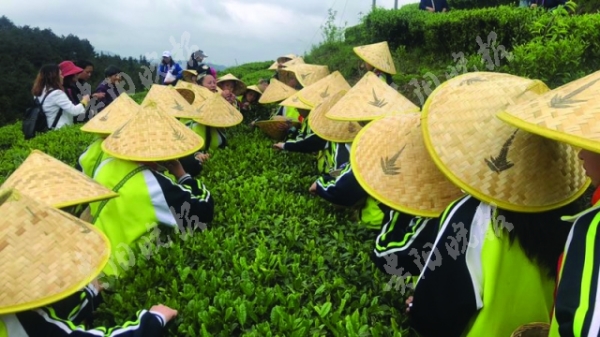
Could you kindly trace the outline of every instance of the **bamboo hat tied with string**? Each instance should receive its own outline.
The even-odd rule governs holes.
[[[326,76],[330,74],[328,67],[326,65],[322,65],[306,64],[302,63],[302,64],[287,65],[280,71],[280,75],[287,80],[289,80],[291,76],[295,76],[297,80],[303,87],[307,87],[326,77]]]
[[[240,124],[243,119],[243,115],[219,94],[214,94],[195,109],[199,116],[193,120],[200,124],[209,126],[226,128],[227,127],[231,127]]]
[[[565,143],[594,152],[600,152],[600,70],[589,75],[566,84],[542,95],[533,100],[509,107],[498,113],[498,118],[507,123],[522,130]]]
[[[204,139],[173,117],[164,112],[156,101],[147,98],[142,105],[142,109],[131,119],[105,139],[102,144],[102,150],[110,156],[126,160],[144,162],[164,161],[178,159],[196,152],[204,145]],[[197,116],[201,114],[194,111],[194,115]]]
[[[392,208],[411,215],[427,217],[438,217],[443,210],[454,200],[463,194],[460,189],[444,176],[442,172],[437,168],[428,152],[423,139],[420,113],[407,113],[405,114],[392,114],[371,122],[360,131],[353,143],[350,157],[352,169],[357,180],[369,195]]]
[[[0,188],[5,189],[11,188],[56,208],[61,208],[98,201],[118,197],[118,194],[103,186],[87,176],[61,161],[38,150],[33,150],[25,160],[6,180]]]
[[[388,74],[392,75],[396,74],[396,70],[394,62],[390,51],[389,46],[387,41],[383,41],[383,42],[355,47],[353,49],[356,54],[364,61],[372,66],[377,69]]]
[[[312,106],[305,103],[299,98],[299,92],[296,92],[296,93],[289,97],[279,104],[280,105],[286,107],[292,107],[298,109],[308,110],[312,110]]]
[[[81,127],[82,131],[106,136],[113,132],[134,116],[141,108],[127,93],[123,92],[109,105],[99,113],[97,114]]]
[[[242,81],[233,75],[231,74],[226,74],[218,79],[217,81],[217,85],[219,86],[226,82],[230,81],[234,83],[234,85],[233,94],[237,96],[244,94],[247,88],[247,85]]]
[[[370,121],[384,116],[391,113],[398,112],[402,113],[407,112],[416,112],[420,109],[409,100],[391,87],[383,82],[372,72],[367,72],[356,85],[354,85],[342,99],[326,113],[326,117],[333,120],[344,121]]]
[[[71,295],[82,289],[98,276],[107,263],[110,255],[110,245],[106,236],[93,226],[18,191],[13,189],[1,189],[0,194],[0,218],[4,222],[0,227],[0,287],[0,315],[15,313],[42,307],[54,303]]]
[[[182,77],[185,82],[192,83],[196,83],[196,79],[198,75],[198,73],[196,70],[192,70],[188,69],[182,71]]]
[[[299,91],[298,94],[299,99],[304,103],[310,106],[314,107],[316,106],[332,95],[340,91],[349,91],[351,87],[338,70],[309,86]]]
[[[458,76],[438,86],[429,97],[423,108],[422,127],[426,146],[436,165],[452,182],[475,198],[507,210],[518,212],[542,212],[561,207],[573,201],[583,194],[589,183],[576,152],[571,146],[523,131],[504,123],[495,117],[497,113],[517,104],[537,99],[550,90],[543,82],[507,74],[487,72],[474,72]]]
[[[194,109],[201,105],[204,101],[216,93],[211,92],[208,88],[196,84],[180,81],[179,80],[175,86],[175,90],[183,89],[187,89],[192,91],[194,95],[193,96],[194,98],[191,104]],[[179,93],[181,94],[181,90]]]

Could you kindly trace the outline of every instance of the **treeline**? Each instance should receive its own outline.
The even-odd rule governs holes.
[[[88,60],[94,64],[94,72],[90,80],[93,90],[103,79],[104,69],[110,65],[114,65],[120,68],[124,73],[123,89],[130,93],[142,91],[156,80],[156,70],[145,57],[141,55],[137,59],[130,57],[126,58],[97,52],[88,40],[79,38],[73,35],[63,36],[58,36],[49,29],[32,28],[28,26],[18,27],[4,15],[0,19],[0,67],[2,75],[0,79],[0,126],[7,125],[21,119],[25,109],[31,104],[32,97],[30,92],[34,80],[41,66],[48,63],[59,63],[65,60]]]

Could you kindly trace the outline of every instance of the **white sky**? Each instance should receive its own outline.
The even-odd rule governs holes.
[[[70,0],[0,0],[0,15],[4,15],[18,26],[26,25],[43,29],[50,28],[57,36],[73,34],[81,38],[88,39],[97,51],[107,51],[126,57],[144,55],[151,59],[161,55],[164,50],[171,50],[175,59],[186,60],[193,51],[201,48],[208,57],[207,62],[229,66],[248,62],[271,60],[288,53],[302,54],[322,39],[320,27],[327,18],[329,7],[337,11],[336,21],[339,26],[346,22],[348,27],[359,23],[359,13],[367,13],[371,10],[372,0],[172,0],[106,0],[99,2],[78,2]],[[394,0],[377,0],[377,6],[390,9],[394,7]],[[399,7],[407,3],[418,2],[415,0],[399,0]]]

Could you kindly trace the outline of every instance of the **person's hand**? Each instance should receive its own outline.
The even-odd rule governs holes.
[[[81,104],[82,102],[85,106],[86,105],[90,102],[90,95],[84,95],[81,100]]]
[[[204,153],[196,153],[195,155],[195,159],[199,161],[201,162],[199,163],[203,163],[210,158],[210,154]]]
[[[247,109],[249,108],[250,104],[249,102],[244,102],[242,105],[242,109],[246,110]]]
[[[279,150],[283,150],[284,148],[284,144],[286,143],[281,142],[279,143],[273,144],[273,148]]]
[[[157,305],[155,305],[151,307],[150,312],[158,313],[162,315],[165,319],[166,320],[165,324],[166,323],[170,321],[177,316],[178,312],[178,311],[161,304]]]
[[[409,296],[405,302],[407,307],[406,309],[406,313],[410,313],[410,308],[411,310],[413,300],[413,296]]]
[[[434,8],[430,7],[426,7],[426,9],[430,12],[435,12]]]
[[[105,93],[101,92],[97,92],[99,93],[95,93],[91,96],[95,98],[101,99],[105,97]]]
[[[102,285],[96,277],[91,283],[96,289],[98,292],[99,293],[104,289]]]
[[[447,9],[445,8],[443,8],[442,12],[447,12]]]
[[[538,4],[534,3],[530,5],[530,8],[535,8],[538,6],[536,5]]]
[[[311,195],[316,195],[317,193],[317,184],[318,183],[314,182],[309,189],[309,193],[313,194]]]
[[[169,160],[171,161],[166,161],[161,163],[169,172],[169,173],[173,175],[177,178],[175,179],[180,179],[182,176],[186,174],[186,173],[181,164],[178,160]]]

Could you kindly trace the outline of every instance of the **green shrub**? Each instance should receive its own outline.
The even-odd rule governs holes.
[[[519,6],[519,0],[448,0],[448,4],[451,10],[462,9],[473,9],[480,8],[497,7],[503,5],[508,5]]]
[[[221,72],[223,74],[231,73],[249,86],[252,85],[256,85],[260,79],[269,79],[274,75],[274,71],[268,70],[268,68],[272,65],[274,61],[266,61],[262,62],[255,62],[241,65],[241,66],[232,67],[228,68]]]
[[[344,42],[329,42],[313,47],[310,53],[305,59],[306,63],[326,65],[328,66],[330,71],[339,71],[351,85],[358,80],[358,67],[361,60],[354,52],[352,46]]]

